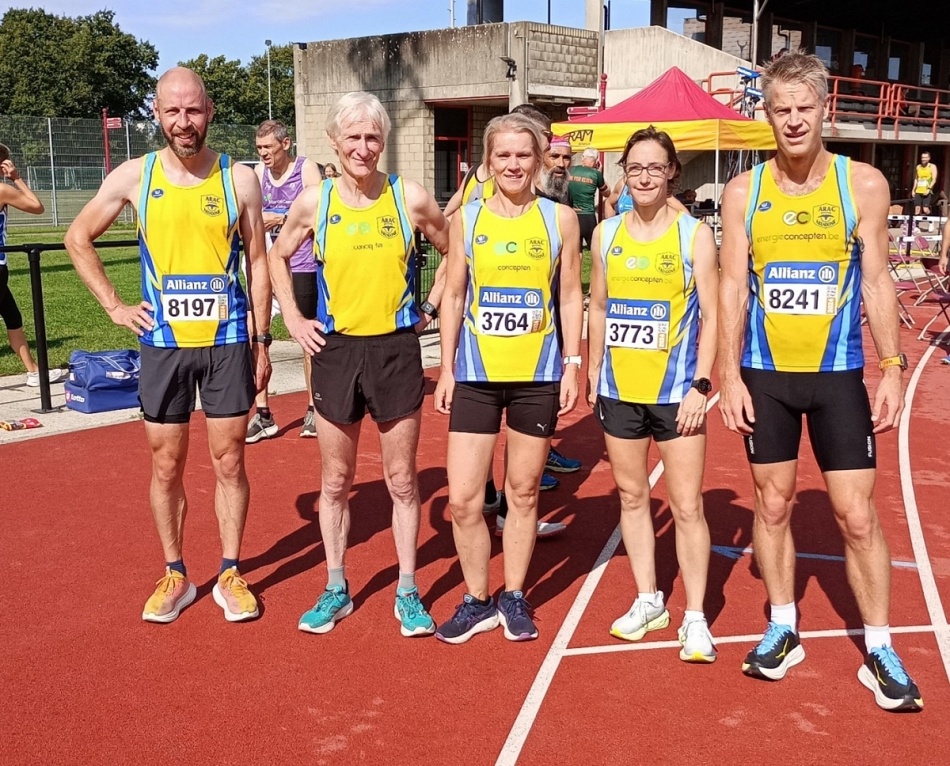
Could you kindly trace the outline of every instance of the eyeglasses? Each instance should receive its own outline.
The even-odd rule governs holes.
[[[650,177],[661,177],[665,175],[671,163],[662,164],[658,163],[654,163],[647,165],[633,164],[622,166],[624,173],[627,177],[639,177],[645,169]]]

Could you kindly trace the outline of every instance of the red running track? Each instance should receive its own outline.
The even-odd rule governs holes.
[[[247,448],[253,495],[241,567],[263,605],[261,620],[228,625],[210,595],[220,555],[212,506],[213,489],[202,415],[194,417],[187,485],[190,501],[185,557],[200,596],[173,625],[143,624],[140,610],[161,570],[161,555],[147,503],[148,456],[141,425],[133,423],[0,446],[4,477],[4,586],[0,594],[0,683],[6,703],[0,713],[0,764],[345,764],[766,763],[949,763],[950,743],[936,732],[950,714],[950,683],[934,630],[919,571],[911,565],[893,568],[892,626],[912,631],[896,634],[896,645],[922,688],[927,710],[913,717],[881,712],[854,676],[862,658],[862,637],[842,634],[861,625],[839,560],[799,559],[797,584],[804,630],[834,633],[806,640],[807,660],[776,685],[748,679],[738,669],[753,640],[734,640],[765,628],[765,594],[750,555],[713,556],[707,610],[720,643],[720,659],[711,667],[682,664],[671,645],[684,608],[664,483],[654,489],[661,587],[667,592],[673,623],[639,649],[610,638],[606,629],[633,599],[633,583],[622,545],[611,556],[584,609],[567,615],[618,521],[619,503],[603,453],[602,435],[585,404],[564,421],[557,437],[565,453],[582,459],[586,467],[540,501],[545,517],[570,523],[563,537],[538,543],[528,582],[541,636],[531,644],[512,644],[498,630],[459,647],[400,636],[391,608],[397,573],[374,430],[366,427],[351,504],[354,511],[347,570],[356,611],[323,637],[300,633],[295,623],[326,582],[316,511],[320,446],[297,438],[305,397],[298,393],[274,400],[281,436]],[[950,601],[950,527],[943,512],[950,480],[946,443],[950,373],[939,351],[924,361],[908,423],[914,493],[941,613]],[[448,522],[444,465],[446,422],[426,399],[419,463],[423,510],[418,580],[437,621],[448,617],[463,591]],[[704,498],[714,544],[744,549],[751,541],[751,483],[740,440],[723,429],[717,410],[711,413]],[[803,446],[794,528],[799,552],[834,556],[844,551],[808,444]],[[901,485],[897,431],[880,438],[877,501],[895,561],[915,562]],[[904,335],[913,370],[928,347]],[[494,542],[492,585],[501,586],[500,541]],[[557,634],[570,640],[552,650]]]

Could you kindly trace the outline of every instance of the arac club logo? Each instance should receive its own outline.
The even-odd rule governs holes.
[[[840,220],[840,211],[838,206],[830,204],[817,205],[813,209],[813,220],[816,225],[823,228],[831,228],[838,224]]]
[[[221,197],[210,195],[202,195],[202,210],[206,215],[213,216],[219,216],[222,212],[222,205],[223,201]]]
[[[657,255],[656,262],[656,269],[662,274],[667,275],[671,274],[676,270],[678,263],[678,257],[676,253],[670,252],[665,252]]]
[[[378,230],[379,234],[388,239],[396,237],[398,233],[396,217],[391,215],[384,215],[377,218],[378,226]]]
[[[525,241],[525,246],[527,254],[534,259],[540,259],[544,258],[546,250],[546,239],[535,237],[537,238],[531,238]]]

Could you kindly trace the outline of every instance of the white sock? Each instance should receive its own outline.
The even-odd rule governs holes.
[[[797,633],[797,618],[795,601],[787,604],[781,605],[770,604],[770,618],[771,622],[784,626],[790,627],[793,632]]]
[[[685,610],[683,623],[685,624],[692,621],[705,620],[704,612],[696,610]]]
[[[892,642],[889,625],[877,626],[864,625],[866,650],[869,652],[874,648],[885,647],[890,647]]]
[[[656,607],[663,607],[663,596],[661,592],[657,591],[657,592],[638,593],[638,599],[645,601]]]

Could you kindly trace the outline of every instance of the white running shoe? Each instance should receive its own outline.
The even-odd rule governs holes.
[[[50,383],[54,383],[59,382],[65,379],[67,374],[66,370],[59,368],[53,368],[48,371],[48,378]],[[39,372],[28,372],[27,375],[26,385],[30,387],[39,387],[40,383]]]
[[[556,535],[566,530],[567,525],[559,522],[551,522],[537,521],[537,538],[544,538]],[[495,535],[502,537],[505,525],[505,517],[499,515],[496,519],[496,524]]]
[[[637,641],[642,639],[647,632],[658,630],[668,627],[670,620],[670,616],[663,602],[663,592],[657,591],[659,605],[638,598],[635,600],[628,613],[614,621],[610,629],[610,634],[618,638],[630,641]]]
[[[693,663],[711,663],[716,660],[717,654],[713,638],[709,630],[705,617],[684,622],[678,630],[678,638],[682,646],[679,656],[682,661]]]

